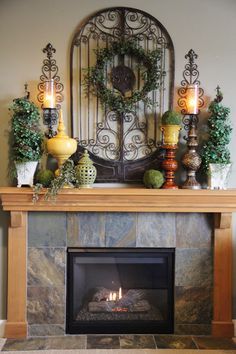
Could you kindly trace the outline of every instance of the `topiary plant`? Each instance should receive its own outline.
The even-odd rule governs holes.
[[[9,110],[12,112],[11,127],[12,149],[12,154],[11,159],[16,162],[38,161],[42,155],[43,150],[42,147],[43,137],[43,133],[40,131],[39,124],[40,115],[37,106],[27,98],[23,97],[24,98],[18,98],[13,100],[13,103]]]
[[[160,171],[152,169],[148,170],[144,173],[143,182],[146,187],[146,188],[150,188],[157,189],[161,187],[164,182],[164,178],[162,173]]]
[[[175,111],[169,110],[165,112],[162,117],[162,125],[181,125],[181,122],[182,118],[180,114],[181,113],[179,113]]]
[[[224,107],[221,103],[223,96],[218,85],[217,90],[216,98],[210,103],[209,108],[210,116],[208,120],[208,131],[209,135],[208,140],[203,146],[201,153],[202,161],[202,166],[206,173],[208,172],[210,163],[224,164],[225,165],[230,163],[230,152],[227,146],[230,141],[230,137],[232,129],[230,125],[229,118],[230,109],[228,107]]]

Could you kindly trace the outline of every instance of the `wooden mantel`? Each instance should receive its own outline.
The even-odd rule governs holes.
[[[215,214],[214,239],[214,283],[212,332],[213,336],[232,337],[234,332],[232,320],[232,231],[231,226],[232,212],[236,212],[236,189],[221,190],[150,190],[143,188],[96,188],[87,190],[83,189],[66,189],[61,192],[55,201],[45,201],[42,193],[36,203],[32,202],[33,193],[31,188],[2,187],[0,193],[3,209],[10,212],[11,217],[8,233],[8,268],[7,319],[5,335],[8,338],[22,338],[27,336],[27,321],[26,312],[27,296],[26,292],[27,286],[26,266],[27,262],[27,254],[26,250],[27,240],[27,219],[28,211],[88,211],[139,212],[206,212]]]
[[[101,211],[134,212],[209,212],[214,213],[231,212],[236,211],[236,189],[226,190],[182,190],[180,189],[174,190],[135,188],[105,188],[83,189],[65,189],[58,194],[56,201],[45,201],[43,192],[39,197],[39,199],[35,204],[33,201],[33,193],[31,188],[1,187],[0,193],[3,209],[7,211]]]

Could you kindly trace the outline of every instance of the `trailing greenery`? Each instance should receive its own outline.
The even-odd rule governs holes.
[[[130,41],[113,42],[109,47],[96,50],[96,56],[97,58],[96,65],[90,69],[85,77],[85,83],[88,92],[91,92],[101,100],[101,103],[106,105],[110,109],[118,112],[119,113],[124,113],[133,112],[135,109],[135,104],[141,100],[149,105],[152,103],[150,99],[148,99],[147,94],[151,91],[159,88],[160,70],[158,66],[158,62],[161,58],[161,53],[159,50],[147,51],[137,45],[137,42],[129,40]],[[119,55],[121,56],[128,55],[136,58],[138,62],[145,68],[141,75],[141,79],[145,82],[140,90],[133,90],[130,97],[125,97],[117,90],[113,88],[109,89],[107,85],[106,65],[112,61],[115,56]]]
[[[58,176],[52,179],[44,197],[45,200],[51,200],[55,199],[60,190],[64,187],[78,187],[78,182],[76,177],[76,173],[73,160],[69,159],[65,161],[65,163],[60,167],[59,171]],[[33,201],[36,202],[39,198],[39,194],[42,193],[43,185],[42,183],[37,183],[34,187]]]
[[[64,164],[60,167],[58,176],[56,177],[52,180],[50,185],[45,196],[45,199],[50,199],[55,198],[60,190],[61,189],[66,186],[69,187],[78,186],[78,182],[76,177],[76,173],[73,160],[69,159],[67,160],[66,160]]]
[[[162,125],[181,125],[182,118],[179,112],[169,110],[165,112],[162,117]]]
[[[202,166],[206,173],[209,169],[209,164],[212,163],[222,164],[226,164],[230,163],[230,152],[227,146],[230,141],[230,137],[232,130],[230,123],[229,116],[230,110],[228,107],[224,107],[220,102],[221,102],[223,98],[222,94],[219,90],[219,87],[217,87],[217,94],[215,99],[210,103],[209,108],[210,116],[208,120],[208,131],[209,135],[208,140],[203,146],[201,153],[202,161]]]
[[[12,161],[19,162],[38,161],[42,155],[43,150],[42,146],[43,140],[43,134],[40,130],[39,125],[40,115],[37,106],[26,98],[18,98],[13,101],[12,107],[11,105],[10,110],[12,112],[11,127],[12,148],[11,157]]]

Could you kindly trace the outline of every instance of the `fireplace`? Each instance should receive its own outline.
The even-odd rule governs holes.
[[[69,247],[87,248],[136,248],[175,248],[174,333],[179,334],[208,334],[211,329],[213,336],[233,337],[232,308],[230,299],[232,295],[232,254],[231,213],[236,210],[236,190],[221,191],[201,190],[197,191],[187,190],[166,190],[126,189],[63,190],[59,196],[56,203],[50,204],[42,198],[35,205],[32,201],[32,190],[25,188],[1,188],[0,194],[4,210],[10,211],[10,223],[8,233],[8,294],[7,319],[5,335],[8,338],[65,334],[65,320],[66,306],[65,296],[66,252]],[[212,252],[214,256],[214,277],[212,280]],[[214,225],[211,221],[214,213]],[[214,238],[210,237],[214,229]],[[214,312],[210,311],[212,303]]]
[[[107,249],[79,249],[69,248],[67,253],[68,257],[67,276],[67,333],[71,334],[88,333],[173,333],[173,320],[174,258],[174,249],[170,248],[162,249]]]

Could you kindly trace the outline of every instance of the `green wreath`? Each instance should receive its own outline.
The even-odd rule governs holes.
[[[89,70],[85,79],[85,83],[89,92],[91,92],[99,98],[102,104],[104,104],[110,109],[118,112],[119,113],[124,113],[133,112],[135,109],[135,104],[141,100],[149,105],[153,102],[146,96],[149,92],[158,88],[159,86],[160,70],[158,66],[158,62],[161,58],[161,54],[160,50],[146,51],[141,47],[139,47],[135,41],[124,41],[122,42],[112,42],[110,47],[100,49],[96,51],[96,56],[97,58],[96,65]],[[142,72],[141,78],[143,79],[144,83],[140,90],[133,90],[130,97],[125,97],[117,89],[109,89],[106,84],[107,83],[107,79],[105,75],[105,66],[117,55],[129,55],[136,58],[139,64],[141,64],[147,69]]]

